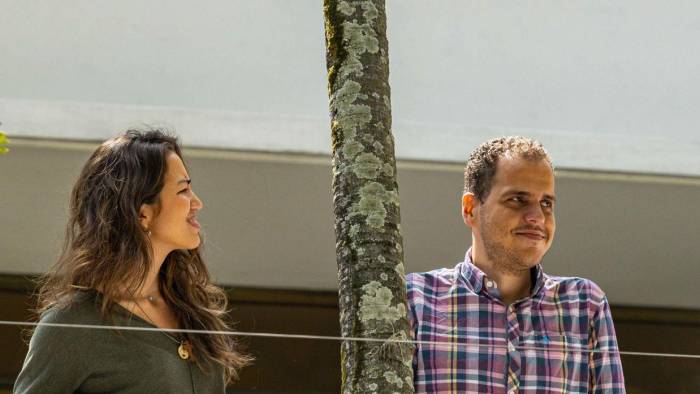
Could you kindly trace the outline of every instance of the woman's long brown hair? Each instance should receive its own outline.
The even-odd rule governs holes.
[[[69,305],[80,290],[91,290],[101,293],[101,314],[109,318],[117,300],[131,298],[146,279],[152,254],[149,237],[138,222],[141,204],[158,204],[158,196],[164,185],[167,155],[173,152],[182,158],[177,139],[159,130],[142,131],[131,130],[104,143],[94,151],[83,168],[71,194],[69,216],[62,253],[55,264],[39,281],[37,312],[41,314],[51,308]],[[175,250],[167,256],[159,272],[159,288],[165,300],[175,312],[181,329],[224,331],[230,329],[226,321],[228,300],[225,292],[210,282],[209,273],[201,258],[200,252],[198,248],[189,250]],[[236,351],[233,339],[228,335],[189,334],[185,337],[193,345],[196,362],[205,372],[212,362],[223,365],[227,381],[236,380],[238,370],[250,362],[251,358]]]

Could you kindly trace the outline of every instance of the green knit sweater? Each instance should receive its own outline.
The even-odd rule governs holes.
[[[28,352],[21,371],[15,383],[14,394],[35,393],[225,393],[223,367],[212,365],[208,373],[201,370],[194,362],[181,359],[177,353],[178,343],[160,332],[42,326],[38,326],[31,339]],[[94,294],[80,293],[69,307],[51,309],[42,316],[41,322],[69,324],[109,325],[100,315],[98,298]],[[150,324],[117,305],[114,309],[115,325],[154,328]]]

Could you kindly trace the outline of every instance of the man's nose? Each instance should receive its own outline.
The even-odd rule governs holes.
[[[536,204],[531,204],[527,209],[525,213],[525,221],[529,223],[536,224],[540,224],[544,223],[545,216],[543,211],[543,207],[538,203]]]

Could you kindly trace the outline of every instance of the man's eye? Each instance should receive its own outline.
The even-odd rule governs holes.
[[[541,203],[542,206],[548,208],[554,207],[552,201],[547,200],[543,200]]]

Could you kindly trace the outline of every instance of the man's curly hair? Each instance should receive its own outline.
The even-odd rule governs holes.
[[[466,164],[464,176],[464,193],[471,192],[482,202],[486,199],[491,189],[492,183],[495,176],[498,160],[502,157],[523,158],[535,161],[540,160],[544,160],[553,168],[551,160],[547,152],[540,142],[529,138],[518,136],[508,136],[506,137],[494,138],[482,144],[471,153]]]

